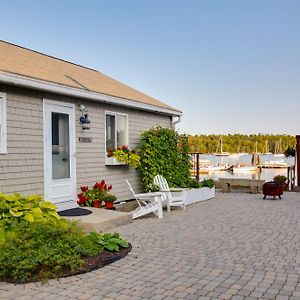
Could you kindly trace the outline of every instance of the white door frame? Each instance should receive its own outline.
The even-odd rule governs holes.
[[[43,114],[44,136],[44,194],[45,200],[49,200],[58,206],[58,210],[70,209],[78,206],[76,202],[76,153],[75,120],[75,104],[47,99],[43,99]],[[52,151],[50,151],[50,142],[52,146],[52,132],[49,132],[49,123],[51,120],[47,113],[47,109],[49,109],[59,113],[65,113],[69,115],[69,132],[70,162],[70,178],[66,179],[52,179]],[[63,186],[66,185],[71,185],[71,189],[67,195],[62,192],[64,190]],[[53,193],[54,188],[61,191],[60,195],[58,196]]]

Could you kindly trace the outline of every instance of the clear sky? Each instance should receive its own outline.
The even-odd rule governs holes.
[[[193,134],[222,133],[278,133],[295,134],[300,132],[300,0],[125,0],[68,0],[34,0],[7,1],[1,0],[0,38],[39,51],[94,68],[133,87],[182,110],[185,114],[179,127],[181,131]]]

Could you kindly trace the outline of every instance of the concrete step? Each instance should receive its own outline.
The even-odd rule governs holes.
[[[93,212],[92,214],[81,216],[63,217],[68,220],[73,221],[77,221],[79,226],[83,228],[84,231],[89,232],[93,231],[100,232],[107,232],[111,228],[126,224],[133,222],[132,213],[128,213],[111,210],[108,210],[103,208],[83,207]]]

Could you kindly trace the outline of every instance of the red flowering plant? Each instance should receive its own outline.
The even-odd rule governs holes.
[[[112,185],[107,185],[105,181],[103,180],[100,182],[96,182],[92,189],[91,189],[87,186],[81,186],[81,192],[82,193],[78,194],[78,199],[79,198],[77,202],[79,206],[93,206],[94,202],[96,201],[100,201],[104,200],[107,195],[111,195],[110,192],[112,188]]]

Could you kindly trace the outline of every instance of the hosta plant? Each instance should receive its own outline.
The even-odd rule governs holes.
[[[65,225],[66,221],[61,217],[60,217],[56,211],[56,206],[50,202],[46,201],[43,201],[41,196],[37,195],[29,196],[22,196],[17,193],[11,195],[0,193],[0,240],[5,238],[5,232],[12,229],[19,224],[34,223],[48,223],[60,225]]]

